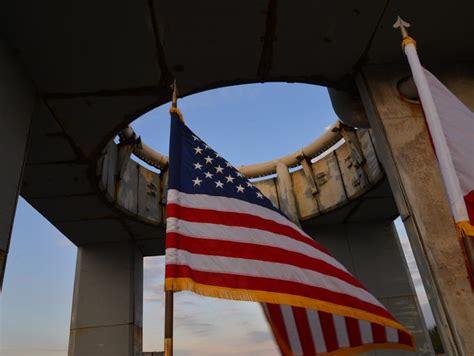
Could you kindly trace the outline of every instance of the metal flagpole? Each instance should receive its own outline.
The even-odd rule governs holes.
[[[410,25],[399,17],[393,26],[400,29],[403,37],[402,46],[405,53],[408,59],[409,64],[418,92],[423,108],[431,136],[436,149],[436,154],[445,185],[454,219],[457,224],[462,222],[469,221],[469,218],[458,178],[454,166],[449,148],[442,127],[438,112],[422,66],[417,55],[416,44],[415,40],[408,35],[407,30]]]
[[[165,317],[164,344],[164,348],[165,356],[173,356],[173,317],[174,291],[165,291]]]
[[[164,352],[165,356],[173,356],[173,327],[174,305],[174,291],[165,291],[165,316],[164,339]],[[172,98],[172,106],[171,110],[177,110],[177,95],[178,97],[176,82],[176,78],[172,86],[173,91]],[[179,115],[181,120],[183,118]]]

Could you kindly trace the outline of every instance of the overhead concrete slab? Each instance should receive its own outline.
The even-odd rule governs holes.
[[[134,95],[88,96],[81,97],[55,98],[50,97],[47,101],[53,113],[63,128],[65,132],[76,144],[85,156],[90,157],[93,153],[98,154],[100,149],[122,129],[129,123],[156,106],[157,100],[166,100],[156,92],[152,94]]]
[[[88,171],[89,167],[87,164],[69,163],[50,163],[52,164],[30,165],[26,166],[22,185],[21,194],[27,198],[38,198],[56,196],[67,196],[83,194],[90,194],[95,192],[95,188],[92,185],[88,177]]]
[[[180,92],[187,94],[194,91],[199,87],[207,88],[231,84],[236,81],[242,83],[255,81],[261,55],[264,38],[268,1],[256,1],[248,0],[231,2],[215,0],[200,2],[180,1],[153,1],[154,12],[167,65],[171,73],[175,74],[179,85]]]
[[[130,233],[119,219],[104,218],[104,219],[83,220],[77,221],[61,222],[55,223],[55,226],[71,240],[75,244],[79,246],[88,244],[92,244],[108,242],[114,242],[127,241],[133,239]]]
[[[109,206],[104,203],[102,198],[93,193],[89,195],[61,196],[40,198],[38,199],[32,198],[28,200],[33,207],[39,211],[48,211],[48,220],[53,223],[58,222],[74,221],[89,220],[103,218],[116,218],[117,212],[113,211]]]
[[[67,93],[90,92],[148,86],[155,86],[161,76],[157,65],[155,45],[149,12],[146,1],[95,1],[89,0],[71,3],[59,0],[52,0],[47,2],[29,1],[25,3],[13,1],[3,2],[0,6],[0,29],[8,41],[16,48],[33,77],[36,84],[42,93]]]
[[[306,81],[310,78],[317,82],[335,85],[343,80],[345,76],[353,70],[369,44],[370,39],[377,27],[377,23],[384,9],[385,3],[381,1],[376,2],[368,0],[360,1],[342,6],[341,2],[301,0],[296,7],[293,2],[281,1],[275,1],[277,7],[274,49],[274,63],[271,70],[272,76],[279,78],[294,77]]]
[[[393,29],[393,25],[398,15],[411,24],[409,31],[411,36],[418,40],[418,49],[422,62],[426,65],[455,60],[462,61],[474,59],[474,48],[471,41],[474,36],[474,27],[471,16],[474,12],[474,1],[432,1],[428,2],[420,1],[400,0],[402,1],[387,1],[387,7],[376,31],[366,59],[368,63],[406,63],[406,58],[398,44],[400,43],[400,32]]]

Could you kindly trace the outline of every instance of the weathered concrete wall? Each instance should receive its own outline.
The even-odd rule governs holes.
[[[78,248],[78,252],[74,290],[69,347],[69,356],[142,356],[142,350],[143,257],[141,253],[132,242],[115,242],[87,245]]]
[[[358,85],[374,135],[377,152],[386,171],[401,216],[405,224],[416,259],[447,351],[449,355],[474,355],[474,308],[474,297],[468,281],[466,268],[434,153],[421,109],[419,105],[406,102],[401,99],[396,87],[397,80],[409,75],[407,67],[391,66],[372,66],[363,69],[358,78]],[[440,77],[461,100],[473,110],[474,106],[474,72],[472,62],[462,65],[451,65],[452,71],[442,70]]]
[[[305,157],[298,157],[302,169],[290,171],[281,161],[276,163],[276,177],[270,177],[253,183],[277,206],[281,208],[291,219],[304,221],[336,210],[340,207],[349,204],[369,191],[383,180],[384,175],[375,153],[370,131],[366,129],[350,132],[341,129],[341,135],[347,140],[332,152],[320,159],[310,160]],[[133,149],[116,145],[112,140],[103,150],[97,164],[97,170],[99,186],[108,200],[112,202],[123,212],[148,224],[155,225],[163,225],[165,218],[164,210],[167,185],[166,171],[159,173],[152,172],[129,158]]]
[[[425,323],[423,319],[408,269],[394,225],[391,221],[363,224],[348,224],[304,226],[305,231],[312,236],[332,253],[358,280],[390,310],[395,317],[415,335],[417,346],[417,355],[432,355],[433,351]],[[414,355],[414,353],[399,350],[393,351],[388,350],[367,353],[371,355]]]
[[[0,180],[0,290],[1,290],[15,211],[21,183],[28,141],[31,119],[35,104],[35,90],[29,78],[17,59],[1,38],[0,41],[0,128],[2,135],[0,142],[0,162],[2,162],[2,172]]]

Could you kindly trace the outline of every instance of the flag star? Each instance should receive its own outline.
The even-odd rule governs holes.
[[[206,143],[204,146],[205,149],[209,149],[209,147]]]
[[[203,149],[198,146],[194,148],[195,152],[195,154],[201,154]]]
[[[216,171],[216,173],[222,173],[224,169],[224,168],[219,165],[215,167]]]
[[[212,178],[213,176],[213,174],[209,172],[205,172],[205,177],[208,178]]]
[[[244,190],[244,187],[243,186],[239,184],[240,185],[236,186],[237,190],[237,192],[242,192],[243,194]]]
[[[216,151],[215,154],[216,159],[217,158],[221,157]]]
[[[192,185],[196,186],[200,186],[201,182],[203,181],[198,178],[200,177],[196,177],[196,179],[192,180],[194,184]]]
[[[198,141],[199,139],[197,136],[193,135],[192,136],[194,141]]]
[[[219,180],[217,181],[215,181],[216,187],[217,188],[223,188],[223,183]]]
[[[237,176],[242,177],[244,176],[238,171],[237,170],[237,174],[236,172]]]
[[[246,182],[247,187],[252,188],[253,188],[253,184],[249,181]]]
[[[193,164],[195,168],[196,169],[201,170],[202,166],[198,161],[197,163],[195,163]]]
[[[261,192],[257,192],[257,196],[258,198],[263,199],[263,196]]]
[[[214,159],[209,156],[208,156],[204,158],[206,162],[206,164],[211,164]]]
[[[228,162],[226,162],[226,167],[231,167],[231,164]]]
[[[229,175],[225,177],[227,181],[227,183],[233,183],[233,182],[235,178],[233,177],[229,174]]]

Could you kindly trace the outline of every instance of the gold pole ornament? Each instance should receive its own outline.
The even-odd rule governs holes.
[[[408,34],[407,28],[411,26],[408,22],[404,21],[399,15],[396,22],[393,25],[394,28],[400,28],[401,34],[403,39],[401,45],[403,50],[406,45],[411,44],[413,44],[416,48],[416,41],[411,37]]]
[[[176,82],[176,78],[171,86],[172,90],[172,104],[169,111],[171,113],[175,113],[184,124],[184,118],[181,112],[177,106],[178,94],[178,90]]]

